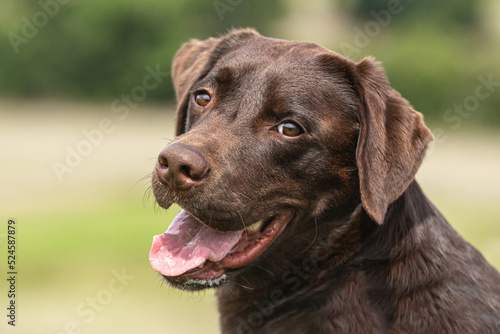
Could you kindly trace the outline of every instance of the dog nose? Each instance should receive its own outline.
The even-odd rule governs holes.
[[[192,148],[178,143],[174,143],[163,149],[158,158],[157,172],[160,182],[176,189],[187,189],[200,184],[205,180],[210,170],[210,166],[204,158],[202,154],[196,150]]]

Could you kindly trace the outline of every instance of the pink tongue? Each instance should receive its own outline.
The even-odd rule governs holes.
[[[153,268],[165,276],[177,276],[204,263],[207,260],[214,262],[222,260],[240,239],[243,230],[231,232],[217,232],[205,226],[184,210],[181,210],[172,222],[166,232],[160,235],[154,236],[153,242],[149,256],[150,263]]]

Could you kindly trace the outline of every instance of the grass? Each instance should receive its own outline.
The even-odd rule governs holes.
[[[140,106],[126,119],[115,123],[116,128],[60,183],[53,173],[51,162],[64,160],[66,145],[75,146],[82,140],[82,130],[90,130],[104,117],[113,117],[107,105],[76,105],[60,102],[23,103],[0,101],[0,109],[6,111],[0,124],[0,149],[4,163],[0,164],[0,174],[2,210],[0,217],[2,223],[13,217],[18,223],[18,325],[14,330],[3,321],[0,326],[2,332],[33,333],[64,333],[74,324],[84,333],[218,333],[218,316],[212,291],[191,294],[177,291],[165,286],[148,264],[148,254],[153,235],[163,233],[175,213],[175,207],[166,212],[155,207],[152,199],[143,199],[149,180],[139,181],[151,171],[155,157],[172,135],[172,108],[160,106]],[[500,193],[499,158],[491,153],[498,151],[500,136],[492,132],[462,129],[451,134],[446,142],[438,145],[424,163],[417,177],[426,193],[460,233],[478,248],[493,265],[500,269]],[[131,278],[119,292],[106,295],[116,272],[123,271]],[[101,301],[90,320],[91,301]],[[3,306],[8,301],[3,291]],[[5,272],[5,260],[0,267]]]
[[[115,200],[102,201],[101,206],[91,209],[84,207],[61,214],[23,215],[21,219],[20,243],[19,330],[24,333],[60,333],[68,323],[76,323],[83,332],[96,333],[188,333],[202,331],[217,333],[218,320],[212,292],[191,294],[179,292],[164,285],[159,277],[149,265],[148,254],[153,235],[164,231],[175,212],[175,207],[166,214],[155,213],[153,207],[141,207],[141,193],[137,191],[126,193],[117,189],[120,194]],[[119,293],[112,293],[112,300],[103,299],[117,271],[131,278]],[[78,310],[94,310],[91,300],[97,303],[95,314],[92,319]],[[29,228],[23,228],[23,221],[31,223]],[[195,323],[189,315],[194,313],[198,319]]]

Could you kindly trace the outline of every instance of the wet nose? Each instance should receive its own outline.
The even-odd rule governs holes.
[[[174,143],[163,149],[158,158],[157,172],[160,182],[167,186],[185,190],[197,185],[201,185],[206,178],[210,170],[210,166],[209,165],[201,153],[195,149],[178,143]]]

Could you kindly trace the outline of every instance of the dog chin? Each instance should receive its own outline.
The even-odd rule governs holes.
[[[190,291],[199,291],[207,289],[219,287],[220,286],[227,282],[227,275],[223,274],[221,277],[213,279],[189,279],[183,282],[177,281],[171,277],[166,276],[162,275],[165,282],[170,286],[181,290]]]

